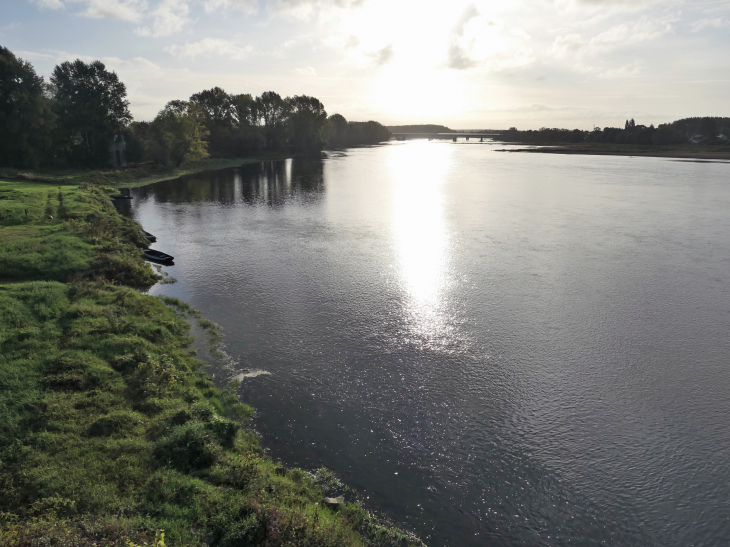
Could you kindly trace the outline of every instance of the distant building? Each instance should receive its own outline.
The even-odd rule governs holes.
[[[723,143],[728,141],[728,137],[726,135],[722,134],[721,133],[718,137],[719,140]]]
[[[701,143],[703,139],[703,135],[695,135],[691,137],[690,136],[689,142],[693,144],[699,144]]]
[[[109,147],[110,156],[109,157],[109,162],[111,166],[121,168],[126,166],[126,143],[122,134],[116,134]]]

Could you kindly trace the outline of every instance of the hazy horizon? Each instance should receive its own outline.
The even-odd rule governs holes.
[[[543,126],[589,129],[594,126],[619,125],[628,117],[648,126],[693,116],[728,116],[730,1],[602,0],[473,1],[297,0],[9,0],[0,5],[0,44],[32,63],[46,79],[58,61],[100,59],[127,84],[132,114],[139,120],[150,120],[170,99],[184,99],[201,90],[218,85],[230,93],[276,91],[283,95],[305,94],[319,97],[330,114],[339,113],[352,120],[374,119],[386,125],[439,124],[454,128],[537,128]]]

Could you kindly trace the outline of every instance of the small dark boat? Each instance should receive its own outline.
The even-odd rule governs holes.
[[[112,199],[129,199],[129,200],[133,199],[133,196],[129,195],[117,194],[113,194],[109,196]]]
[[[152,234],[148,232],[143,230],[143,232],[148,240],[149,241],[153,243],[157,241],[157,237]]]
[[[149,260],[152,261],[165,264],[173,264],[174,257],[165,253],[155,250],[147,248],[149,249],[144,249],[144,257]]]

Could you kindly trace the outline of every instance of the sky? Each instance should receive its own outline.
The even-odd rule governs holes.
[[[313,95],[322,101],[329,114],[339,113],[353,121],[373,119],[385,124],[437,123],[460,129],[565,127],[586,129],[622,125],[628,117],[648,126],[691,116],[730,116],[730,0],[0,0],[0,44],[32,64],[47,79],[59,61],[100,59],[126,83],[131,112],[137,120],[150,120],[168,102],[217,85],[229,92],[258,94],[270,90],[286,95]]]

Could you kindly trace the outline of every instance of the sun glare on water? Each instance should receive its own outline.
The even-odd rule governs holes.
[[[446,281],[447,255],[449,236],[444,217],[444,197],[443,190],[452,152],[452,148],[423,141],[393,147],[390,157],[394,182],[392,227],[402,285],[407,297],[407,311],[412,321],[415,333],[430,338],[444,336],[445,322],[442,299]]]

